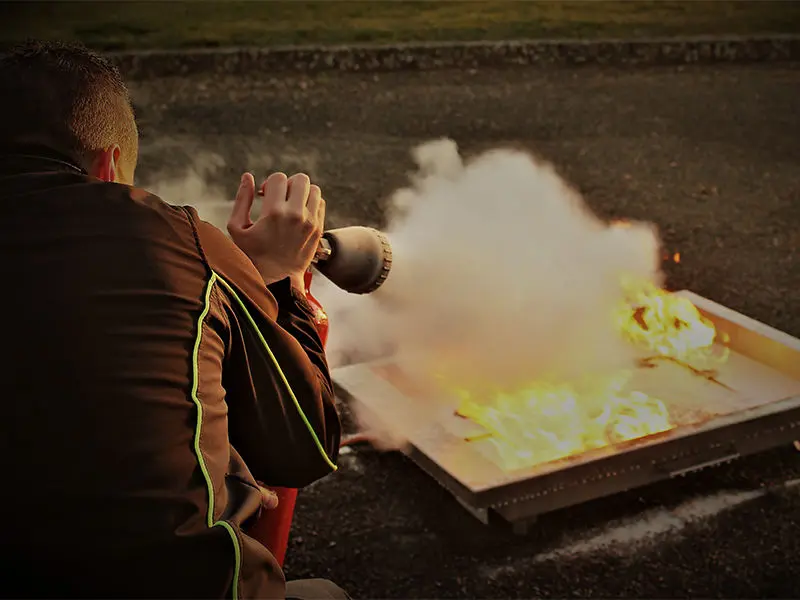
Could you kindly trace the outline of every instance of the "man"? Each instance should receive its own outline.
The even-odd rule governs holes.
[[[0,367],[4,407],[0,422],[3,526],[0,537],[2,593],[12,597],[226,597],[230,598],[347,597],[335,584],[318,580],[287,584],[273,556],[245,532],[264,508],[265,493],[257,482],[270,486],[302,487],[334,471],[341,432],[329,372],[302,281],[321,235],[326,208],[320,191],[305,175],[272,174],[263,184],[261,218],[249,220],[256,189],[252,174],[243,175],[228,228],[233,241],[198,217],[193,208],[172,206],[133,185],[138,153],[138,135],[128,92],[117,70],[102,58],[80,47],[49,43],[27,43],[0,59],[0,232],[3,326],[10,349]]]

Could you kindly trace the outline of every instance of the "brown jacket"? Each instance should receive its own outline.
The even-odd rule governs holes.
[[[219,230],[200,220],[193,208],[171,206],[146,191],[93,179],[62,157],[38,151],[0,156],[0,274],[4,283],[0,302],[7,352],[0,364],[4,411],[0,422],[3,526],[0,537],[2,593],[7,596],[96,597],[284,597],[284,576],[271,554],[243,532],[262,510],[256,480],[275,486],[302,487],[334,471],[341,432],[329,372],[309,305],[284,281],[266,287],[248,258]]]

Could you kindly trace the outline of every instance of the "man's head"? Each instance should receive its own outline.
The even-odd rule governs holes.
[[[104,180],[132,184],[138,156],[138,134],[128,91],[118,70],[106,59],[81,46],[52,42],[26,42],[0,57],[0,139],[5,145],[32,144],[44,145],[70,157],[91,174]]]

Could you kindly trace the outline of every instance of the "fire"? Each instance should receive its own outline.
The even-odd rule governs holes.
[[[482,391],[455,389],[460,401],[458,414],[479,424],[488,431],[499,463],[505,470],[515,470],[580,454],[587,451],[641,438],[673,429],[676,425],[663,401],[634,390],[626,389],[633,373],[623,372],[602,380],[557,384],[535,382],[515,390]],[[641,349],[645,356],[669,358],[700,370],[709,369],[727,359],[727,347],[718,352],[716,327],[688,300],[670,293],[649,282],[624,279],[621,283],[625,292],[625,301],[613,318],[622,338]]]
[[[700,369],[709,369],[727,360],[729,348],[722,346],[722,353],[717,353],[719,348],[715,344],[717,333],[713,323],[702,315],[688,299],[677,296],[659,288],[652,283],[625,279],[622,283],[628,299],[616,316],[616,324],[623,338],[643,349],[651,355],[672,358]]]
[[[468,391],[460,390],[461,402],[458,413],[482,425],[492,436],[488,439],[495,449],[500,462],[505,469],[512,470],[561,459],[587,451],[669,430],[672,426],[667,409],[663,402],[638,392],[622,392],[628,377],[622,375],[614,381],[596,386],[594,390],[579,392],[573,385],[536,385],[511,393],[499,393],[491,404],[476,402]],[[590,396],[590,402],[583,401]]]

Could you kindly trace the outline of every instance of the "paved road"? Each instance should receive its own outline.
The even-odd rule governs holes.
[[[224,197],[232,191],[243,167],[263,173],[272,168],[308,170],[324,185],[331,213],[330,224],[381,223],[383,199],[405,181],[411,147],[433,137],[450,136],[469,152],[497,145],[522,145],[552,160],[600,214],[649,219],[659,224],[667,248],[681,251],[683,262],[668,267],[669,286],[692,290],[797,336],[800,331],[800,64],[777,67],[654,69],[625,72],[590,68],[568,71],[522,69],[368,75],[268,76],[211,80],[202,77],[137,83],[134,91],[143,137],[141,179],[178,202]],[[361,597],[382,598],[485,597],[800,597],[800,488],[781,484],[800,478],[800,454],[788,448],[548,516],[525,538],[484,528],[403,457],[363,450],[343,455],[341,471],[302,493],[288,565],[289,577],[328,576]],[[184,168],[194,161],[203,177],[185,180]]]

